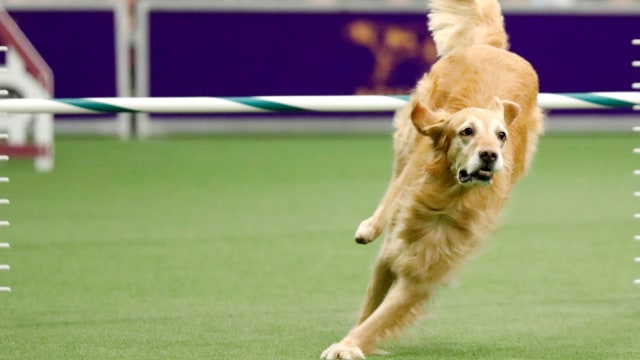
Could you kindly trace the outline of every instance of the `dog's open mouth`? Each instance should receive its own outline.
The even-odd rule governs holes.
[[[474,182],[487,183],[487,184],[491,182],[493,174],[493,171],[487,168],[481,168],[476,171],[469,173],[467,170],[463,169],[458,172],[458,181],[462,184],[466,184]]]

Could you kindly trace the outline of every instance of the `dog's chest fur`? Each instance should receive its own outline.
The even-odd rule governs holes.
[[[506,180],[506,173],[501,176],[497,176],[492,185],[467,189],[459,187],[449,188],[437,183],[426,182],[407,194],[392,220],[389,230],[393,235],[387,237],[386,247],[389,255],[388,259],[397,272],[423,282],[431,278],[449,277],[451,272],[480,245],[481,240],[487,237],[494,228],[498,220],[500,211],[506,200],[497,190]]]

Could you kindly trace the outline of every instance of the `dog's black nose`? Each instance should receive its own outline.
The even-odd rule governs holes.
[[[484,150],[486,151],[481,151],[479,155],[481,160],[484,162],[489,163],[495,162],[497,160],[498,156],[497,152],[488,150]]]

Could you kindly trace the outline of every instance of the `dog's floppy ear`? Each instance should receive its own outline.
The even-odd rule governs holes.
[[[505,123],[508,126],[515,120],[521,111],[521,107],[516,103],[512,101],[499,99],[498,97],[493,97],[492,102],[489,107],[489,109],[499,113],[503,113]]]
[[[432,139],[434,143],[437,143],[443,133],[444,127],[444,122],[448,116],[447,112],[441,110],[433,111],[416,100],[413,105],[413,109],[411,113],[411,120],[417,131],[426,136],[428,136]]]

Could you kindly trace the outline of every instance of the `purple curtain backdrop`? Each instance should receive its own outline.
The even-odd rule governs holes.
[[[76,10],[9,10],[10,14],[41,55],[53,70],[55,81],[55,97],[86,97],[117,96],[115,23],[113,11],[104,10],[100,11]]]
[[[367,93],[400,93],[408,91],[434,60],[424,14],[356,14],[352,13],[290,14],[256,13],[172,12],[157,11],[150,14],[150,96],[190,96],[317,95]],[[630,66],[632,60],[640,57],[640,48],[631,46],[631,38],[640,36],[640,29],[635,35],[630,30],[639,29],[640,15],[507,15],[506,24],[514,51],[528,59],[539,71],[542,92],[627,91],[634,80],[640,79],[640,72]],[[418,51],[404,48],[396,43],[402,41],[417,42]],[[362,38],[378,37],[364,46]],[[353,35],[351,29],[359,26],[360,35]],[[408,33],[415,34],[415,38],[406,38]],[[379,68],[386,63],[386,69]]]

